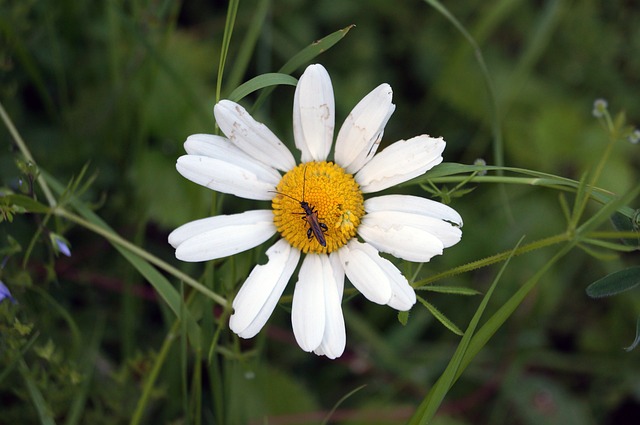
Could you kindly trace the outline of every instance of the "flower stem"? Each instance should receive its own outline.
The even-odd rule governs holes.
[[[26,160],[35,165],[37,165],[26,144],[15,127],[11,119],[4,108],[1,101],[0,104],[0,116],[5,124],[9,132],[12,136],[21,153],[22,153]],[[54,207],[57,203],[49,187],[41,174],[39,172],[36,177],[37,181],[41,188],[50,206]]]
[[[438,280],[484,267],[506,260],[510,257],[520,255],[528,252],[571,240],[571,234],[566,232],[535,241],[526,245],[521,246],[514,251],[510,250],[506,251],[478,260],[462,265],[413,283],[412,287],[417,288],[428,285]]]
[[[217,294],[186,274],[143,249],[123,238],[117,234],[94,224],[70,212],[63,208],[55,208],[52,212],[56,215],[67,219],[104,237],[111,242],[121,247],[126,249],[150,263],[179,279],[223,306],[227,306],[228,302],[225,298]]]
[[[132,418],[131,417],[130,425],[136,425],[140,423],[146,406],[150,398],[152,390],[156,388],[154,385],[161,369],[164,364],[175,339],[177,337],[180,324],[180,320],[175,320],[170,330],[167,334],[161,348],[156,357],[152,368],[150,372],[146,377],[142,394],[138,402]]]

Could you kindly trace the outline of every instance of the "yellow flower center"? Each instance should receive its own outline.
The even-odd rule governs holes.
[[[356,235],[356,230],[364,213],[363,198],[361,190],[351,174],[346,173],[342,168],[334,163],[324,161],[300,164],[285,174],[276,188],[277,194],[272,201],[274,216],[274,222],[280,234],[294,247],[306,253],[330,253],[340,248]]]

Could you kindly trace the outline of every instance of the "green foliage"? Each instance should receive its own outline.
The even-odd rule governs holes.
[[[607,297],[628,291],[640,285],[640,267],[631,267],[626,269],[617,271],[606,276],[593,283],[586,288],[587,295],[593,298]]]
[[[637,387],[640,330],[638,284],[640,145],[631,143],[640,117],[640,98],[635,90],[640,69],[640,13],[626,1],[507,1],[435,2],[253,0],[222,6],[217,2],[100,2],[0,1],[0,117],[5,131],[0,158],[0,278],[17,302],[0,300],[0,423],[124,424],[129,423],[375,423],[492,424],[619,423],[625,409],[640,409]],[[365,94],[383,81],[391,84],[397,108],[385,131],[383,145],[424,132],[447,140],[444,163],[396,190],[440,199],[462,213],[463,241],[426,265],[396,262],[422,296],[412,311],[400,313],[368,303],[347,284],[343,305],[348,335],[347,353],[334,363],[299,350],[290,331],[291,283],[267,327],[254,340],[240,340],[228,330],[230,301],[255,264],[265,264],[264,247],[202,265],[178,263],[165,239],[172,228],[194,219],[270,206],[211,192],[181,178],[174,168],[188,134],[216,132],[212,111],[217,98],[240,99],[292,149],[291,111],[293,88],[303,68],[314,61],[328,68],[334,84],[338,125]],[[60,243],[72,250],[66,257]]]

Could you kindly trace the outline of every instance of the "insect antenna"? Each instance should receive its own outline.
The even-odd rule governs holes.
[[[285,196],[299,203],[301,202],[301,201],[285,193],[277,191],[268,191],[274,193],[284,196]]]
[[[302,200],[300,200],[285,193],[277,191],[268,191],[270,192],[285,196],[299,203],[304,202],[305,197],[306,185],[306,171],[307,167],[305,163],[305,165],[303,175],[303,187]]]
[[[303,202],[305,198],[306,180],[306,171],[307,167],[306,163],[304,168],[303,175],[303,189],[302,200]]]

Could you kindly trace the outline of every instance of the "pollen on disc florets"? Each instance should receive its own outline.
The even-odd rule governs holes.
[[[356,230],[364,213],[363,198],[361,190],[351,174],[346,173],[344,169],[332,162],[323,161],[300,164],[285,174],[276,188],[277,193],[272,202],[275,224],[280,234],[293,246],[306,253],[331,253],[344,245],[356,234]],[[327,246],[322,246],[312,231],[310,239],[307,234],[310,224],[307,215],[301,205],[304,200],[317,216],[317,222],[323,225],[321,229]]]

